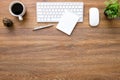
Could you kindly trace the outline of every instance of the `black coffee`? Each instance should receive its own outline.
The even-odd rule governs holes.
[[[17,15],[21,14],[23,11],[23,6],[19,3],[15,3],[12,7],[12,12]]]

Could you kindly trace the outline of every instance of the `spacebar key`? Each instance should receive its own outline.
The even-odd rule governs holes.
[[[58,22],[59,20],[59,18],[52,18],[51,21],[54,22]]]

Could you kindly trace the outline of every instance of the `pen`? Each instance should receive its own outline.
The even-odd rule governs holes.
[[[34,28],[33,31],[34,31],[45,28],[51,27],[55,24],[48,24],[50,25],[43,26],[39,26]]]

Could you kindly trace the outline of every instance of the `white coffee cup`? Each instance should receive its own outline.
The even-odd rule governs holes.
[[[19,1],[15,1],[11,2],[11,4],[9,6],[9,11],[11,14],[12,15],[16,17],[18,17],[18,18],[21,22],[23,19],[23,15],[25,14],[26,10],[26,9],[23,3]]]

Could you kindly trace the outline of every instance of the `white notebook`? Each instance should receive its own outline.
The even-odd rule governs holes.
[[[71,35],[72,32],[75,26],[79,19],[79,18],[80,17],[75,14],[71,12],[67,11],[65,11],[65,12],[61,18],[56,28],[61,31],[69,35]]]

